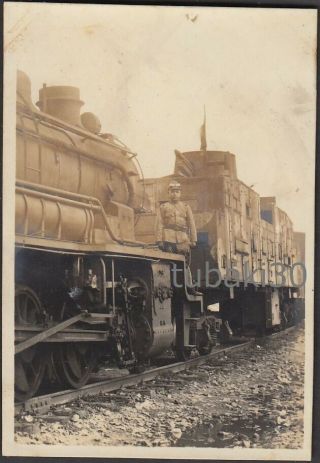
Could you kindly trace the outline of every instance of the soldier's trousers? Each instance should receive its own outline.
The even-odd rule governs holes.
[[[163,242],[162,250],[166,252],[181,254],[185,256],[186,264],[189,268],[190,262],[190,246],[184,243],[177,243],[165,242],[167,241]]]

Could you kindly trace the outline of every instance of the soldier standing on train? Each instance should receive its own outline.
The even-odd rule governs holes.
[[[197,237],[197,232],[192,212],[190,206],[180,200],[181,194],[181,185],[177,182],[171,182],[168,189],[169,195],[169,201],[161,204],[157,219],[157,230],[156,239],[159,247],[165,251],[177,253],[185,255],[187,266],[190,262],[190,247],[194,247],[196,245]]]

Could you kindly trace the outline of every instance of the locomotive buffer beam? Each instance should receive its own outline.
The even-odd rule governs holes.
[[[85,311],[60,323],[54,326],[42,331],[38,334],[33,336],[26,340],[17,344],[15,347],[15,355],[37,344],[46,340],[50,337],[60,332],[79,321],[85,321],[89,323],[102,323],[106,318],[110,318],[113,316],[110,314],[90,314]]]

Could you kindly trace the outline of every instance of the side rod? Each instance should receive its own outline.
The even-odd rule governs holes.
[[[25,341],[21,342],[15,346],[15,355],[30,347],[40,342],[58,332],[64,329],[89,315],[86,313],[81,313],[77,315],[58,324],[30,338]]]

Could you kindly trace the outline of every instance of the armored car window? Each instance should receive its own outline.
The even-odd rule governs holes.
[[[271,224],[273,224],[273,215],[271,210],[261,210],[261,218],[267,222]]]

